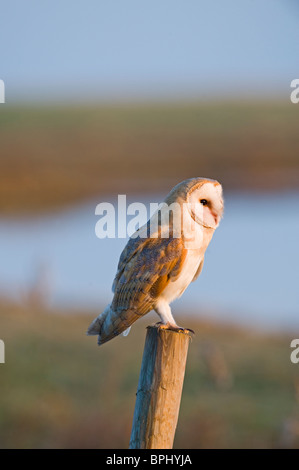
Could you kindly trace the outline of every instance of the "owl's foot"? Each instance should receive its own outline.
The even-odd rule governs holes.
[[[188,328],[184,328],[184,332],[193,334],[194,336],[195,334],[194,330]]]
[[[167,329],[169,330],[183,333],[188,334],[190,333],[195,334],[195,332],[191,329],[180,327],[178,325],[170,323],[167,323],[165,324],[161,322],[159,322],[154,325],[160,329]]]

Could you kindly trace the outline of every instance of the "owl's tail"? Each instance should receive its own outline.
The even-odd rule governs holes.
[[[87,331],[87,335],[98,335],[98,344],[100,345],[108,341],[122,333],[125,337],[129,332],[130,326],[136,319],[137,321],[138,315],[134,319],[130,316],[131,321],[129,322],[124,319],[122,315],[112,309],[111,304],[109,304],[105,309],[90,325]]]

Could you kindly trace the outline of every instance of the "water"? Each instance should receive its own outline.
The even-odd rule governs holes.
[[[218,319],[270,329],[293,329],[299,336],[299,291],[298,287],[299,271],[299,193],[271,195],[253,195],[229,194],[225,200],[225,216],[206,253],[204,269],[199,279],[188,287],[182,298],[173,303],[173,312],[178,323],[184,324],[181,314],[176,316],[176,312],[186,312]],[[98,239],[95,234],[95,225],[100,216],[95,216],[95,207],[99,200],[66,211],[34,219],[0,219],[0,292],[17,299],[25,298],[30,291],[45,290],[51,306],[100,309],[111,300],[111,287],[120,254],[126,239]],[[159,202],[161,198],[153,197],[150,202]]]

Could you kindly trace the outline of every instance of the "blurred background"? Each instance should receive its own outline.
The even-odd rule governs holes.
[[[85,337],[86,327],[111,299],[111,287],[125,239],[98,239],[95,234],[95,206],[102,201],[116,203],[118,194],[126,194],[129,202],[161,202],[174,185],[188,177],[201,176],[217,179],[224,185],[225,216],[207,251],[204,271],[199,278],[172,307],[177,322],[197,332],[190,348],[175,448],[299,447],[299,365],[290,363],[290,340],[299,336],[299,251],[299,104],[292,104],[290,82],[298,77],[299,9],[296,0],[183,1],[171,0],[144,2],[53,1],[17,0],[0,5],[0,78],[5,82],[5,103],[0,106],[0,338],[5,342],[6,364],[0,364],[0,448],[128,448],[146,326],[158,319],[153,312],[135,324],[128,338],[118,338],[98,349],[95,338]]]

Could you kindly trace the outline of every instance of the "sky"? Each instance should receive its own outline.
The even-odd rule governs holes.
[[[117,0],[25,0],[12,0],[4,2],[0,0],[0,78],[5,81],[6,101],[41,100],[41,101],[66,99],[75,100],[132,98],[178,98],[191,97],[210,98],[234,94],[243,95],[281,96],[290,94],[290,81],[299,77],[299,2],[295,0]]]

